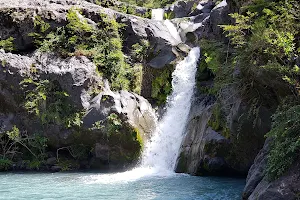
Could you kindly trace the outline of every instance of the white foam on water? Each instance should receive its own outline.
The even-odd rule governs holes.
[[[105,174],[94,175],[90,176],[84,180],[85,183],[90,184],[100,183],[103,184],[116,184],[133,182],[140,179],[150,177],[171,177],[175,175],[175,173],[168,170],[157,168],[143,167],[139,167],[132,170],[124,172],[119,173]]]

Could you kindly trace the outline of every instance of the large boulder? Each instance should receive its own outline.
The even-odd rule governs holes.
[[[222,28],[218,25],[222,25],[229,24],[231,21],[231,19],[229,15],[230,12],[227,0],[223,0],[223,1],[216,5],[212,10],[210,14],[210,21],[211,35],[209,35],[207,36],[211,38],[213,37],[217,39],[225,39]]]
[[[124,43],[124,49],[127,50],[140,39],[144,38],[150,40],[152,47],[156,50],[152,53],[153,57],[150,61],[158,55],[158,57],[166,56],[169,58],[156,68],[160,68],[174,60],[177,56],[173,52],[176,46],[182,42],[174,37],[174,28],[170,31],[170,23],[168,25],[162,21],[146,19],[132,15],[122,13],[82,0],[70,1],[72,0],[55,0],[50,1],[38,0],[17,2],[9,0],[0,1],[0,25],[2,28],[0,31],[0,39],[6,39],[11,36],[16,39],[14,43],[17,51],[30,51],[34,47],[32,38],[28,36],[28,34],[34,32],[34,17],[38,15],[42,17],[45,21],[51,25],[50,29],[66,25],[66,14],[68,10],[75,7],[81,9],[83,12],[83,16],[87,18],[90,23],[97,23],[102,19],[98,16],[101,14],[106,14],[114,18],[118,21],[127,25],[123,30],[123,34],[126,39]]]
[[[293,165],[284,175],[277,179],[272,181],[269,180],[265,172],[267,165],[267,159],[269,150],[270,140],[267,140],[263,148],[257,156],[254,163],[249,171],[247,178],[246,183],[243,194],[243,199],[254,200],[262,200],[266,199],[275,200],[294,200],[299,198],[300,188],[299,189],[300,181],[299,162],[294,163]]]
[[[248,171],[253,163],[256,156],[264,144],[264,135],[270,130],[271,124],[271,112],[262,106],[258,111],[257,118],[249,118],[247,113],[249,113],[249,107],[239,96],[235,91],[233,86],[220,93],[218,102],[212,101],[206,101],[213,98],[202,95],[195,100],[192,105],[186,130],[186,134],[181,147],[176,171],[189,173],[195,175],[227,175],[231,174],[242,175],[246,175]],[[217,113],[222,113],[223,119]],[[223,125],[220,124],[224,119]],[[253,123],[257,120],[258,123]]]
[[[207,126],[207,124],[212,114],[212,107],[214,103],[214,98],[209,96],[203,95],[199,95],[193,100],[186,130],[186,134],[183,141],[180,149],[175,172],[184,173],[188,173],[194,175],[202,175],[209,171],[218,171],[219,169],[218,165],[224,165],[220,162],[213,162],[219,160],[217,153],[220,150],[216,148],[210,150],[211,152],[205,151],[209,148],[210,144],[214,144],[218,143],[221,146],[227,144],[227,140],[222,136],[215,132]]]
[[[174,18],[181,18],[189,16],[193,9],[197,1],[198,0],[194,0],[184,1],[180,0],[178,1],[177,1],[171,5],[166,7],[164,10],[168,13],[172,13]]]
[[[125,91],[115,92],[108,90],[103,92],[102,92],[91,101],[91,105],[88,109],[88,111],[83,120],[85,126],[90,127],[97,121],[105,120],[111,113],[116,113],[120,115],[124,118],[141,132],[143,138],[148,139],[151,133],[154,129],[156,124],[155,119],[155,114],[150,104],[147,100],[140,96],[136,94]]]
[[[251,167],[248,173],[246,181],[246,185],[243,192],[243,198],[246,199],[251,195],[259,183],[261,182],[265,175],[265,171],[267,164],[267,157],[269,150],[269,140],[267,140],[263,148],[256,157],[254,163]]]
[[[61,88],[67,92],[71,97],[72,102],[80,109],[83,109],[89,107],[89,100],[91,97],[92,90],[97,88],[89,87],[92,85],[97,85],[98,89],[101,89],[101,85],[103,85],[101,76],[97,76],[96,67],[90,60],[85,57],[73,57],[65,59],[59,58],[51,54],[43,54],[39,52],[35,53],[32,57],[18,55],[4,52],[5,51],[0,50],[0,83],[3,85],[7,85],[14,86],[14,89],[10,89],[13,93],[18,93],[20,89],[20,82],[27,78],[33,78],[33,77],[50,80],[52,82],[58,82]],[[6,98],[12,97],[11,95],[5,95],[4,102]],[[6,102],[13,103],[13,99]],[[8,90],[6,86],[2,91]]]
[[[64,156],[68,155],[68,151],[81,151],[86,154],[84,167],[90,166],[98,169],[114,167],[118,169],[125,167],[132,163],[137,161],[144,142],[146,142],[155,126],[155,115],[150,103],[141,96],[125,91],[119,91],[112,92],[109,88],[108,81],[102,79],[97,72],[96,67],[92,62],[85,57],[58,58],[51,54],[37,52],[30,56],[24,56],[8,53],[0,50],[0,102],[4,102],[0,106],[0,133],[11,129],[13,125],[17,125],[21,130],[26,130],[28,134],[40,133],[48,139],[48,146],[53,152]],[[24,91],[20,84],[20,82],[27,78],[35,80],[49,80],[68,94],[68,103],[77,110],[75,112],[85,113],[81,127],[67,127],[61,123],[50,123],[45,126],[42,122],[32,115],[28,114],[23,106],[25,99]],[[114,121],[108,121],[111,114],[117,114],[112,120],[116,120],[117,124],[114,127]],[[100,122],[100,127],[95,126],[96,122]],[[108,159],[105,152],[109,153]]]

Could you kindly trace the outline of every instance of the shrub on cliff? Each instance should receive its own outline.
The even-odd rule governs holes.
[[[76,108],[72,106],[69,100],[69,96],[66,92],[61,89],[59,85],[54,82],[50,82],[49,80],[44,80],[36,81],[32,79],[25,79],[20,83],[24,89],[25,95],[25,101],[24,106],[27,111],[31,114],[35,115],[40,120],[43,125],[47,125],[51,124],[62,125],[67,128],[74,126],[80,126],[82,122],[81,119],[82,114]]]
[[[0,133],[0,171],[6,171],[12,168],[13,163],[21,159],[27,163],[27,167],[31,169],[38,169],[45,162],[46,154],[47,143],[47,139],[37,134],[29,136],[26,132],[21,132],[15,125],[12,129],[3,133]]]
[[[0,49],[4,49],[5,51],[10,52],[14,50],[15,50],[14,43],[13,44],[14,38],[12,37],[7,38],[9,39],[4,40],[0,40]]]
[[[231,67],[238,70],[239,73],[235,82],[238,86],[239,91],[245,99],[251,106],[249,113],[256,116],[261,105],[274,110],[279,104],[280,106],[273,118],[273,128],[266,136],[273,138],[269,157],[267,173],[270,178],[277,178],[283,174],[291,165],[297,157],[300,149],[299,138],[298,116],[300,112],[298,99],[300,94],[299,83],[299,77],[300,73],[299,66],[300,40],[299,9],[300,5],[299,1],[292,0],[282,1],[268,1],[256,0],[241,8],[241,14],[236,13],[231,15],[235,21],[235,24],[222,26],[230,39],[230,43],[235,48],[232,54],[233,60]],[[287,96],[291,96],[293,104],[287,104],[283,101]],[[258,119],[253,123],[259,123]]]
[[[273,117],[273,126],[271,131],[266,135],[274,140],[271,143],[271,149],[268,158],[268,163],[267,172],[268,176],[271,180],[275,179],[284,174],[295,161],[299,159],[300,145],[300,106],[299,102],[292,100],[294,102],[288,102],[292,99],[290,97],[289,100],[284,101],[277,111]]]
[[[133,0],[121,0],[122,2],[126,2],[126,3],[135,5],[144,7],[153,8],[161,8],[165,6],[174,2],[176,1],[174,0],[147,0],[143,1]]]
[[[130,81],[128,77],[132,71],[130,67],[126,62],[122,50],[122,40],[118,30],[123,27],[113,19],[107,16],[103,15],[100,16],[101,20],[98,24],[89,23],[87,19],[83,16],[79,10],[74,9],[70,9],[67,15],[67,20],[68,22],[66,26],[56,28],[53,32],[49,30],[50,26],[45,23],[40,17],[36,17],[35,21],[36,33],[31,33],[30,35],[35,38],[36,43],[41,51],[49,52],[53,52],[63,57],[76,56],[86,56],[94,62],[98,69],[99,73],[109,80],[113,89],[129,89]]]

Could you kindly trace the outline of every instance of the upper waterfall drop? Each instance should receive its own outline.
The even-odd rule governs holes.
[[[173,171],[175,166],[178,153],[184,134],[186,123],[190,109],[195,83],[196,85],[195,77],[197,69],[197,65],[200,55],[200,48],[196,47],[192,49],[187,57],[177,65],[175,70],[173,73],[173,79],[172,84],[173,90],[172,94],[168,97],[167,102],[166,112],[162,119],[158,124],[158,126],[151,140],[147,145],[142,158],[142,167],[148,167],[166,171]]]
[[[156,9],[152,9],[151,18],[154,20],[163,20],[164,18],[164,9],[160,8]]]
[[[165,13],[164,9],[160,8],[157,9],[152,9],[152,17],[150,17],[154,20],[162,21],[163,24],[161,25],[165,26],[166,30],[166,32],[167,30],[172,38],[172,41],[169,41],[173,47],[183,42],[178,31],[175,25],[169,20],[168,19],[164,20],[164,13]]]

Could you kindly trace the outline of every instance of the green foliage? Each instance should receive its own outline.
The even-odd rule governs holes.
[[[241,91],[249,94],[260,100],[259,103],[268,101],[273,102],[270,98],[274,99],[274,95],[279,99],[281,95],[286,95],[286,85],[285,80],[289,84],[292,91],[298,93],[296,76],[300,73],[294,69],[295,64],[294,62],[299,53],[296,47],[299,45],[299,39],[296,39],[299,34],[300,27],[297,21],[299,15],[296,10],[299,6],[299,2],[291,0],[275,2],[264,2],[257,0],[250,5],[243,8],[244,13],[240,14],[235,13],[232,16],[236,21],[235,25],[230,25],[222,26],[231,39],[231,42],[237,50],[234,61],[241,69]],[[276,92],[270,95],[270,87]]]
[[[50,24],[49,24],[42,20],[43,19],[39,16],[35,16],[34,23],[35,30],[38,32],[30,33],[29,32],[29,36],[34,38],[34,42],[37,46],[41,46],[43,42],[43,41],[46,37],[49,31],[50,27],[51,29]]]
[[[169,94],[171,94],[172,90],[172,74],[174,67],[172,66],[170,66],[160,71],[160,74],[153,80],[152,85],[152,92],[151,97],[156,100],[157,104],[160,105],[165,103]]]
[[[76,160],[64,158],[60,159],[57,165],[58,166],[60,167],[62,171],[65,171],[78,170],[80,166],[79,165],[77,161],[76,163]]]
[[[48,31],[49,27],[46,23],[41,20],[40,17],[36,18],[36,33],[29,34],[36,39],[36,43],[41,51],[50,52],[54,52],[63,57],[76,56],[86,56],[94,62],[98,69],[99,73],[109,80],[113,89],[129,89],[129,81],[127,76],[130,76],[130,66],[125,62],[124,55],[122,51],[122,40],[119,31],[123,26],[115,21],[114,19],[104,15],[100,15],[101,19],[98,24],[90,24],[80,11],[75,9],[70,9],[67,15],[67,25],[63,27],[59,27],[50,32]]]
[[[14,38],[12,37],[7,38],[9,39],[4,40],[0,40],[0,49],[3,49],[8,52],[14,51],[15,49],[14,42],[13,44]]]
[[[148,50],[150,46],[150,44],[148,40],[142,39],[140,42],[133,45],[132,46],[132,50],[131,54],[133,59],[138,62],[142,63],[147,58],[148,54]]]
[[[1,147],[0,152],[0,170],[8,170],[12,165],[15,160],[22,159],[27,160],[27,166],[31,169],[38,169],[44,163],[46,156],[47,140],[46,138],[36,134],[37,135],[30,136],[25,132],[21,133],[19,129],[15,125],[10,131],[6,131],[4,134],[0,134],[0,143]]]
[[[117,114],[113,113],[112,113],[108,116],[107,121],[107,127],[106,127],[108,131],[107,134],[109,136],[113,135],[111,134],[115,134],[119,133],[120,130],[122,126],[122,121]]]
[[[212,114],[212,115],[209,122],[208,121],[208,125],[212,127],[213,130],[219,131],[221,128],[221,121],[222,116],[221,111],[220,104],[217,104],[214,108]]]
[[[12,167],[13,163],[10,159],[4,158],[0,158],[0,171],[6,171],[10,169]]]
[[[197,87],[203,92],[215,95],[217,95],[218,91],[227,84],[233,81],[231,74],[232,72],[232,68],[227,61],[227,54],[226,49],[222,43],[217,41],[211,40],[202,39],[199,43],[201,47],[201,57],[196,76],[197,83]],[[200,82],[210,80],[212,78],[214,78],[214,85],[211,89],[211,87],[202,86]]]
[[[27,166],[30,170],[39,170],[43,163],[39,160],[35,159],[31,160],[25,160],[25,162]]]
[[[143,74],[143,68],[142,64],[135,64],[133,68],[132,67],[132,72],[131,72],[129,77],[127,78],[129,79],[131,84],[130,83],[130,88],[134,93],[139,94],[141,93],[141,89]]]
[[[91,131],[95,130],[99,130],[107,134],[108,138],[109,137],[116,134],[120,133],[120,131],[122,127],[122,121],[118,115],[114,113],[112,113],[104,120],[98,121],[94,123],[92,128],[90,128]]]
[[[268,159],[267,176],[272,180],[277,178],[284,174],[295,161],[297,159],[299,159],[300,145],[300,106],[298,103],[284,102],[278,109],[273,118],[273,123],[272,130],[266,136],[272,138],[270,151]]]
[[[258,14],[256,13],[247,12],[247,14],[245,15],[237,14],[239,13],[230,14],[231,17],[235,19],[235,25],[227,25],[221,26],[224,30],[224,31],[228,32],[227,37],[231,37],[231,43],[235,45],[237,46],[235,47],[243,47],[247,42],[246,36],[248,32],[251,27],[252,22],[253,24],[253,18]]]
[[[15,126],[9,131],[4,132],[6,133],[1,133],[0,136],[0,142],[1,148],[0,155],[2,159],[9,159],[9,160],[13,159],[13,158],[17,152],[18,148],[17,143],[21,141],[19,129]]]
[[[284,174],[294,161],[299,158],[299,117],[300,112],[298,99],[300,94],[299,81],[299,67],[296,61],[299,57],[300,34],[299,13],[300,2],[295,0],[273,1],[254,0],[241,9],[239,14],[236,13],[231,15],[235,21],[235,24],[222,26],[227,35],[230,39],[230,45],[233,45],[235,51],[227,53],[232,67],[239,69],[239,74],[228,84],[235,84],[239,92],[246,101],[251,105],[248,114],[254,116],[254,123],[259,122],[257,119],[259,108],[262,106],[272,109],[276,108],[284,98],[291,95],[291,103],[283,102],[273,117],[273,125],[271,130],[267,135],[271,140],[270,153],[268,163],[267,173],[270,179],[275,179]],[[226,76],[230,76],[229,72]]]
[[[52,82],[45,80],[35,81],[32,79],[25,79],[20,83],[25,90],[26,96],[26,101],[24,105],[25,109],[30,113],[38,117],[44,125],[51,124],[59,124],[63,125],[68,128],[75,126],[80,126],[82,122],[81,120],[82,114],[81,112],[76,112],[76,110],[71,104],[69,100],[69,95],[64,91],[60,87],[58,83]]]
[[[174,2],[176,1],[172,0],[147,0],[143,1],[133,0],[122,0],[120,1],[125,2],[129,4],[134,5],[150,8],[161,8],[165,6]]]
[[[170,12],[165,12],[164,15],[164,19],[167,19],[165,20],[170,19],[176,18],[175,17],[175,13],[172,11],[168,11]]]
[[[221,106],[218,102],[213,108],[212,114],[208,122],[208,124],[212,129],[221,133],[224,137],[229,138],[230,138],[230,131],[227,125],[226,120],[224,117],[224,114],[222,113]]]

